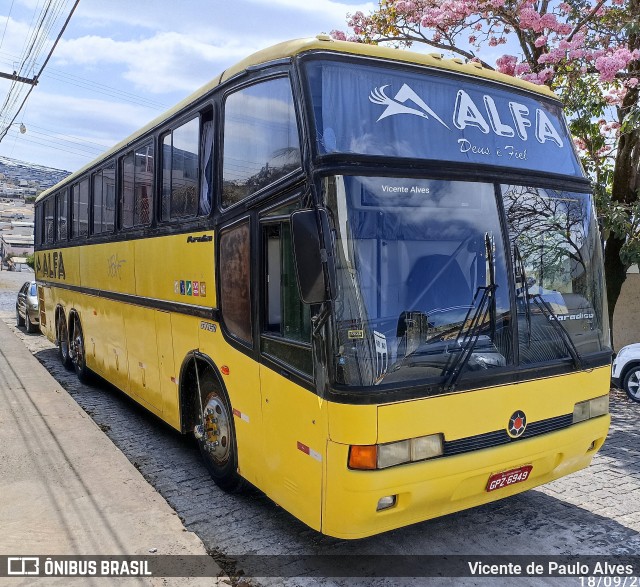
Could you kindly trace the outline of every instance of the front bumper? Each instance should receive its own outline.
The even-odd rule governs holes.
[[[355,471],[347,469],[348,445],[328,442],[327,465],[328,469],[322,532],[338,538],[357,539],[480,505],[519,493],[586,467],[604,442],[610,425],[610,416],[606,415],[571,426],[563,430],[493,448],[373,471]],[[534,466],[529,477],[526,481],[490,492],[486,491],[487,481],[492,474],[529,464]],[[396,505],[388,510],[376,511],[380,497],[397,495]]]

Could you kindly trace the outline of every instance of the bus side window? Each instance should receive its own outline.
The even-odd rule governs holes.
[[[55,242],[55,201],[53,197],[49,197],[44,203],[45,219],[45,244],[51,244]]]
[[[250,224],[248,219],[221,231],[218,257],[219,261],[220,303],[224,324],[231,335],[247,343],[252,343],[252,320],[250,276],[251,272],[250,259]]]
[[[151,220],[153,192],[154,158],[154,147],[153,143],[147,143],[135,149],[134,190],[134,225],[138,226],[150,224]]]
[[[299,138],[290,79],[284,77],[261,82],[233,93],[227,98],[225,106],[222,204],[224,208],[232,206],[297,169],[301,164]]]
[[[121,180],[120,203],[120,228],[129,228],[150,224],[152,215],[152,203],[154,159],[154,147],[151,141],[137,147],[120,159],[120,174]],[[107,186],[104,195],[106,203],[110,193]],[[111,182],[111,174],[105,176],[107,180]]]
[[[199,134],[200,119],[197,117],[189,121],[162,137],[162,188],[161,219],[165,221],[196,216],[198,212],[198,203],[199,197],[198,188],[199,150],[200,139]]]
[[[68,236],[67,222],[68,212],[68,192],[66,188],[56,194],[57,236],[58,242],[63,242],[67,240]]]
[[[103,169],[102,174],[102,196],[103,200],[102,221],[102,229],[106,232],[113,232],[115,223],[116,203],[116,191],[115,168],[115,163],[112,162],[109,166]]]
[[[134,157],[132,151],[120,159],[120,175],[121,179],[120,196],[120,228],[130,228],[134,226],[134,190],[133,186],[134,178]]]
[[[93,175],[93,225],[92,234],[98,234],[103,232],[103,223],[102,219],[103,205],[103,182],[102,169]]]
[[[89,182],[88,178],[84,178],[78,183],[72,186],[71,193],[72,229],[72,237],[75,238],[88,235],[88,218],[89,196]]]

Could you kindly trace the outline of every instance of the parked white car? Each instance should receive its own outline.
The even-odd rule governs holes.
[[[624,347],[619,351],[613,363],[612,376],[612,381],[616,386],[624,389],[630,399],[640,403],[640,343],[635,343]]]

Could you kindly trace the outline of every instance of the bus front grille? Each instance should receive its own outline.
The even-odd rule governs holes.
[[[505,429],[451,441],[444,441],[443,452],[443,456],[449,456],[498,446],[567,428],[573,423],[573,413],[564,415],[539,421],[529,423],[523,435],[518,438],[511,438]]]

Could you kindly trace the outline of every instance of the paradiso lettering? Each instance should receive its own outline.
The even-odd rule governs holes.
[[[46,277],[56,279],[66,280],[66,275],[62,252],[55,251],[53,252],[45,252],[36,256],[36,274],[40,277]]]

